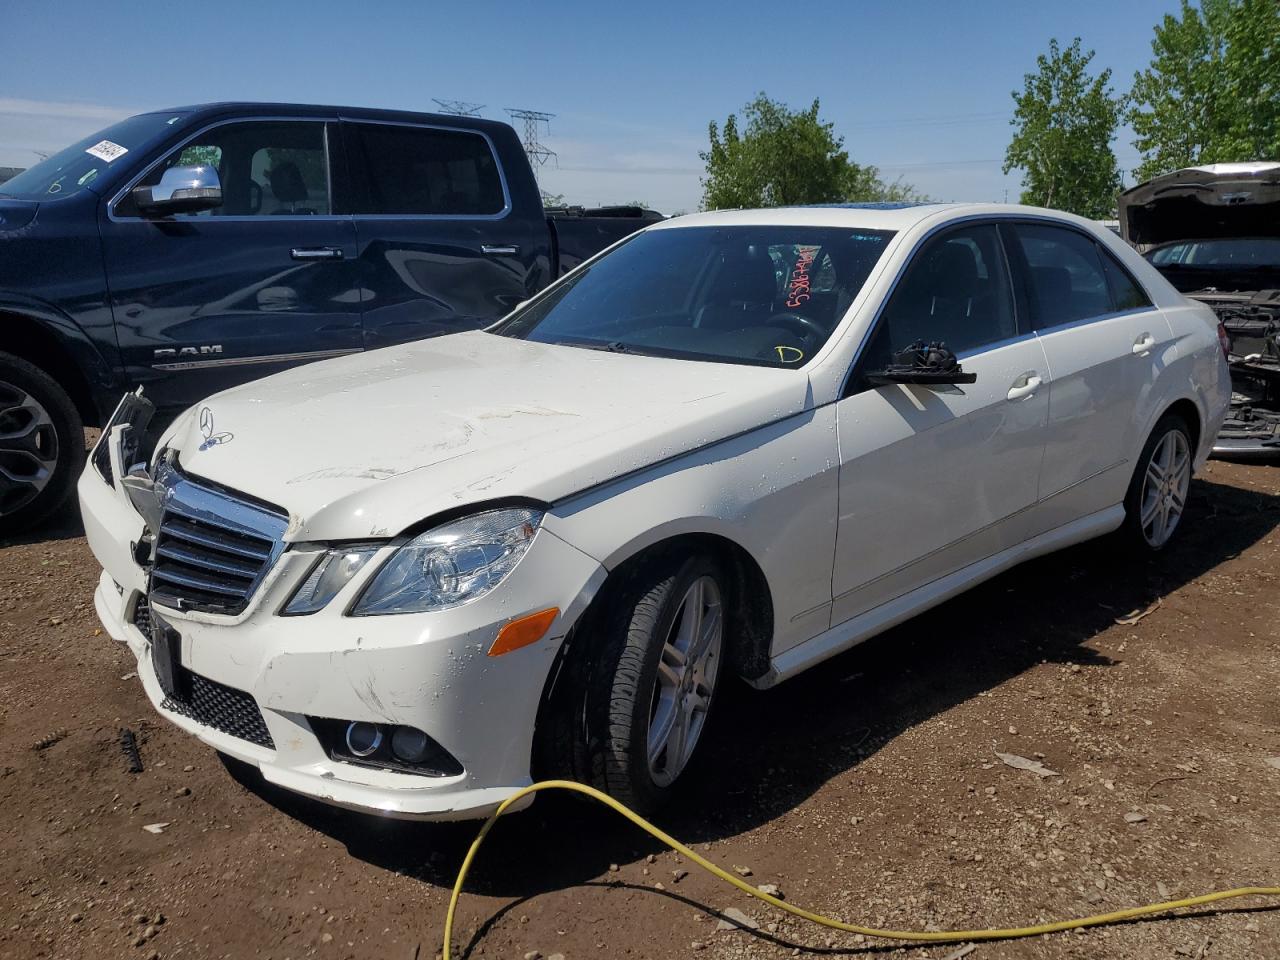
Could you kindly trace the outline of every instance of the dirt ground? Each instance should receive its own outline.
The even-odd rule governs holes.
[[[697,782],[661,825],[721,864],[750,870],[750,882],[777,884],[787,900],[828,914],[878,925],[931,929],[1016,924],[1087,914],[1238,885],[1280,884],[1280,646],[1277,581],[1280,468],[1214,463],[1194,484],[1192,506],[1177,544],[1154,562],[1126,563],[1103,541],[1028,564],[767,694],[735,689],[720,705]],[[98,631],[90,597],[97,570],[71,512],[49,531],[0,548],[0,952],[6,958],[431,958],[437,953],[449,885],[476,827],[394,823],[342,812],[284,794],[164,723],[145,702],[128,652]],[[483,851],[461,909],[457,944],[472,957],[754,957],[873,952],[936,958],[1280,958],[1280,906],[1250,899],[1186,917],[1002,944],[888,947],[787,919],[687,866],[623,822],[572,801],[552,798],[498,825]],[[138,733],[145,772],[130,774],[117,737],[125,725]],[[1001,763],[996,751],[1042,760],[1058,776],[1042,776]],[[719,913],[733,906],[755,920],[759,930],[717,929]]]

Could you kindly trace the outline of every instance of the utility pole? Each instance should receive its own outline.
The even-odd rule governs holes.
[[[486,105],[457,100],[432,98],[439,107],[439,112],[446,114],[468,117],[479,117],[481,111]]]
[[[506,107],[506,111],[513,120],[522,120],[524,125],[523,146],[536,177],[539,170],[550,159],[557,159],[557,154],[542,144],[539,139],[539,130],[544,127],[549,135],[549,122],[555,115],[551,113]]]

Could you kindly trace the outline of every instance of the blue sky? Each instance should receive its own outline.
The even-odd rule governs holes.
[[[1000,172],[1015,88],[1054,35],[1065,43],[1077,35],[1098,52],[1095,64],[1111,66],[1120,91],[1149,59],[1152,28],[1177,0],[1081,0],[833,2],[822,4],[655,2],[640,3],[348,2],[88,3],[65,0],[6,0],[0,7],[0,165],[25,165],[122,116],[148,109],[219,99],[281,100],[431,110],[434,96],[486,104],[483,115],[505,120],[505,106],[556,113],[544,142],[560,156],[543,174],[543,188],[587,204],[643,200],[665,212],[697,209],[707,124],[737,110],[760,89],[799,108],[817,97],[856,161],[875,164],[887,178],[902,177],[938,200],[1014,200],[1020,179]],[[1127,129],[1115,145],[1123,169],[1137,162]]]

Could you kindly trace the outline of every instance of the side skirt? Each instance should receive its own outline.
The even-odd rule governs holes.
[[[758,689],[767,689],[881,632],[961,593],[973,586],[999,574],[1023,561],[1105,534],[1119,528],[1124,518],[1124,504],[1117,504],[1048,531],[1022,543],[967,566],[830,628],[825,632],[773,658],[770,669],[763,676],[747,682]]]

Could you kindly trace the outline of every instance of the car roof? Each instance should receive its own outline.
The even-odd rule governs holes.
[[[223,101],[181,106],[147,112],[153,114],[183,114],[187,119],[198,121],[226,116],[340,117],[354,119],[366,119],[434,124],[475,129],[508,128],[508,123],[476,117],[462,117],[446,114],[351,106],[249,101]]]
[[[1009,218],[1025,217],[1050,218],[1098,229],[1096,222],[1057,210],[1012,204],[978,203],[927,203],[909,203],[827,204],[716,211],[686,215],[651,226],[651,230],[690,227],[748,225],[804,225],[879,229],[902,232],[928,221],[932,224],[978,216]]]

